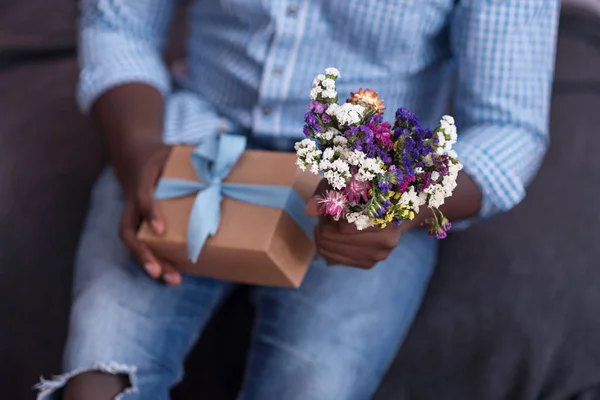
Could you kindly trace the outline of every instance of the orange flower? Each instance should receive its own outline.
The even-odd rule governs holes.
[[[382,105],[385,101],[378,99],[378,93],[373,91],[370,89],[364,89],[360,88],[358,92],[351,92],[351,98],[346,101],[354,104],[359,104],[365,106],[365,107],[374,109],[377,114],[382,114],[386,107]]]

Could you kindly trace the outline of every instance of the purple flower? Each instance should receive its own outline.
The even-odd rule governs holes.
[[[427,227],[429,236],[434,237],[438,239],[443,239],[447,237],[447,232],[451,227],[450,223],[440,212],[440,218],[439,222],[435,216],[427,219],[425,221],[422,225]]]
[[[323,113],[325,114],[322,114],[321,119],[323,123],[327,124],[331,122],[331,117],[327,114]]]
[[[418,185],[417,190],[418,192],[422,192],[430,186],[433,182],[431,178],[431,172],[426,172],[421,176],[422,182]]]
[[[359,128],[355,126],[353,126],[344,132],[344,136],[347,137],[352,136],[356,136],[358,132]]]
[[[391,186],[386,178],[385,180],[378,181],[378,186],[380,190],[382,193],[386,193],[391,190],[392,186],[392,184]]]
[[[396,119],[399,125],[403,125],[401,126],[407,125],[413,127],[420,127],[418,117],[414,113],[409,110],[405,108],[399,108],[396,112]]]
[[[303,134],[304,132],[305,137],[309,137],[311,135],[311,131],[309,126],[308,125],[304,125],[303,130]]]
[[[312,127],[318,123],[318,117],[314,114],[310,112],[307,112],[305,115],[304,119],[305,123],[311,127]]]

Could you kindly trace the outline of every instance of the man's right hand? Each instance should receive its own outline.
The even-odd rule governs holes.
[[[93,114],[98,121],[106,139],[115,173],[121,184],[125,198],[125,205],[120,226],[120,234],[124,243],[145,269],[150,276],[156,279],[161,278],[168,284],[177,286],[181,281],[181,276],[167,260],[162,260],[153,254],[151,250],[137,239],[137,231],[142,221],[146,222],[157,235],[162,235],[167,228],[154,199],[155,187],[169,154],[170,147],[164,144],[162,139],[164,103],[161,93],[151,86],[141,83],[129,83],[111,89],[98,98],[93,107]]]
[[[137,232],[142,221],[146,222],[156,235],[162,235],[167,227],[154,198],[155,187],[170,152],[170,147],[162,144],[143,149],[137,149],[137,162],[122,172],[116,171],[120,175],[125,196],[125,205],[120,224],[120,235],[123,241],[132,254],[136,257],[150,276],[156,279],[162,277],[167,284],[178,285],[181,281],[181,276],[170,263],[155,256],[148,247],[137,238]]]

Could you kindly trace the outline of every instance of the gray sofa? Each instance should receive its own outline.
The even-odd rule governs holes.
[[[562,14],[551,126],[552,147],[526,201],[508,214],[453,235],[442,244],[439,264],[418,318],[375,399],[591,400],[600,398],[600,247],[596,242],[600,221],[600,165],[595,161],[600,148],[600,19],[587,12],[572,8]],[[41,376],[58,372],[67,325],[72,263],[92,183],[106,161],[102,141],[89,120],[77,114],[72,94],[77,73],[74,31],[75,1],[63,0],[51,3],[33,0],[0,5],[0,294],[0,365],[1,399],[19,400],[35,398],[30,386]],[[252,310],[242,289],[220,311],[188,360],[185,381],[174,390],[174,399],[234,399],[242,374]]]

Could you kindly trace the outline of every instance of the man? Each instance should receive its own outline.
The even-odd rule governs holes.
[[[165,231],[165,223],[151,196],[172,143],[196,143],[206,136],[230,131],[246,133],[254,146],[288,152],[300,136],[312,76],[331,66],[341,69],[338,90],[341,94],[362,86],[377,90],[389,107],[407,106],[418,114],[425,126],[433,127],[444,112],[453,88],[454,113],[460,136],[455,147],[464,166],[455,194],[446,202],[443,211],[453,221],[487,217],[506,211],[522,200],[548,146],[547,124],[559,6],[559,0],[348,0],[258,1],[242,0],[198,1],[191,6],[188,45],[188,72],[176,90],[161,56],[176,1],[172,0],[87,0],[81,5],[81,76],[78,97],[81,108],[96,117],[108,142],[113,168],[103,174],[96,186],[77,261],[70,331],[65,357],[65,375],[41,384],[41,399],[57,395],[60,387],[66,399],[168,399],[170,388],[182,378],[182,362],[215,309],[236,286],[229,282],[179,275],[178,271],[135,239],[140,220],[147,220],[158,235]],[[300,290],[252,287],[258,317],[241,398],[255,400],[350,400],[371,398],[411,325],[435,264],[437,242],[417,227],[427,215],[423,213],[413,222],[381,230],[347,231],[347,227],[321,219],[316,234],[317,249],[330,261],[347,267],[327,267],[323,261],[314,261]],[[318,214],[314,200],[306,211]]]

